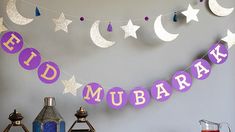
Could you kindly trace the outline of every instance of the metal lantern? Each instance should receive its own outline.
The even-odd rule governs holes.
[[[68,132],[95,132],[95,130],[88,120],[86,118],[88,115],[87,111],[83,108],[81,106],[78,112],[77,110],[77,113],[74,115],[78,118],[77,119],[73,124],[69,130]],[[88,125],[87,126],[90,128],[88,129],[73,129],[73,127],[74,127],[76,123],[80,124],[84,123]]]
[[[25,131],[23,132],[29,132],[29,131],[21,121],[22,121],[24,117],[20,114],[22,113],[16,112],[16,110],[14,110],[14,112],[10,114],[8,119],[13,123],[9,124],[3,132],[9,132],[12,126],[13,127],[23,127],[21,128]]]
[[[40,113],[39,114],[36,118],[33,123],[33,132],[65,132],[65,123],[63,119],[56,109],[55,106],[55,98],[53,97],[47,97],[45,98],[44,99],[44,106]]]

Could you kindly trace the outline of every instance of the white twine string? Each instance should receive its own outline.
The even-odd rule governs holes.
[[[50,9],[46,7],[42,6],[39,4],[38,3],[40,2],[37,2],[37,4],[33,2],[26,0],[20,0],[23,2],[34,7],[36,7],[36,6],[43,10],[47,10],[46,11],[58,14],[60,14],[62,13],[55,10]],[[120,23],[118,22],[122,23],[126,22],[130,19],[126,20],[100,20],[101,22],[106,23],[112,22],[113,23]],[[81,17],[85,17],[83,16],[79,16],[70,14],[65,11],[66,12],[63,12],[65,16],[68,16],[73,18],[80,19]],[[174,12],[170,12],[162,14],[162,16],[168,16],[172,15],[173,17],[174,13],[176,12],[178,15],[178,13],[182,13],[180,11],[176,11],[175,12]],[[98,19],[90,19],[90,17],[86,17],[85,20],[86,21],[88,21],[93,22],[97,20]],[[135,19],[131,19],[133,22],[138,21],[142,21],[145,19],[143,18],[137,18]],[[156,15],[158,14],[152,16],[153,17],[157,16],[160,14]],[[147,15],[149,16],[145,16],[149,18],[151,17],[151,16]]]

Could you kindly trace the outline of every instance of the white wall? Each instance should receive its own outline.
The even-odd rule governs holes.
[[[47,12],[46,10],[42,10],[42,17],[35,18],[34,22],[26,26],[19,26],[14,24],[7,18],[5,10],[7,0],[0,0],[0,16],[4,16],[4,21],[9,28],[22,34],[26,43],[39,50],[46,59],[54,61],[60,66],[62,70],[75,75],[78,81],[86,84],[94,81],[102,84],[106,92],[112,87],[119,86],[128,91],[137,86],[143,86],[149,89],[154,81],[160,79],[169,79],[174,72],[185,68],[200,55],[208,50],[211,45],[226,35],[226,30],[229,29],[235,33],[235,12],[227,17],[216,17],[208,10],[206,4],[200,3],[198,5],[196,0],[147,0],[143,1],[129,0],[120,0],[116,1],[106,0],[39,0],[40,5],[58,11],[58,13]],[[87,105],[82,99],[81,95],[82,89],[78,89],[78,96],[75,97],[69,94],[63,95],[63,84],[59,81],[52,85],[46,85],[41,83],[38,78],[36,71],[26,71],[21,68],[18,63],[18,55],[10,55],[0,50],[0,57],[0,130],[3,130],[9,122],[7,118],[14,108],[21,112],[25,117],[24,122],[31,130],[31,123],[42,108],[44,96],[55,96],[57,101],[57,108],[64,118],[68,129],[75,119],[74,114],[80,106],[85,106],[89,113],[89,119],[98,132],[141,132],[145,131],[174,132],[186,132],[201,131],[198,122],[201,118],[219,122],[227,120],[235,130],[235,106],[234,102],[235,96],[235,75],[235,47],[229,51],[230,55],[226,63],[222,65],[214,65],[210,77],[203,81],[193,80],[193,86],[189,92],[183,93],[175,92],[171,99],[164,103],[157,103],[153,100],[146,108],[139,110],[135,110],[132,106],[128,105],[123,109],[119,111],[112,110],[108,108],[105,101],[96,106]],[[181,21],[177,23],[172,22],[172,16],[166,16],[163,20],[164,25],[169,31],[174,33],[179,32],[181,36],[176,40],[169,43],[162,43],[155,35],[153,29],[153,24],[154,20],[157,15],[184,9],[186,9],[189,3],[195,7],[200,9],[199,16],[199,23],[194,23],[187,24]],[[116,45],[108,49],[100,49],[94,45],[89,37],[89,32],[91,25],[96,19],[107,20],[127,20],[123,22],[113,22],[114,32],[108,34],[105,30],[108,22],[101,24],[102,33],[108,39],[117,41]],[[72,15],[89,17],[90,21],[80,22],[78,18],[66,17],[74,21],[69,27],[69,33],[59,32],[54,33],[54,24],[51,18],[58,18],[62,11]],[[142,19],[146,15],[150,16],[150,22],[140,21],[133,22],[142,28],[137,32],[138,38],[137,40],[131,38],[124,40],[124,33],[119,27],[126,24],[128,19]],[[21,13],[28,17],[33,17],[35,7],[26,3],[21,0],[17,0],[17,7]],[[219,0],[217,1],[225,7],[230,7],[235,6],[235,0]],[[69,79],[69,76],[62,74],[60,79]],[[36,3],[34,0],[24,0]]]

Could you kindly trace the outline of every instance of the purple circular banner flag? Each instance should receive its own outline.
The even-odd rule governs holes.
[[[91,83],[89,84],[88,84],[84,87],[83,92],[83,99],[89,104],[95,105],[96,104],[100,103],[103,99],[105,94],[104,91],[103,87],[101,85],[97,83]]]
[[[60,75],[60,70],[58,66],[58,65],[53,62],[47,61],[49,62],[45,62],[40,65],[38,69],[38,76],[39,78],[42,82],[47,84],[51,84],[57,81]]]
[[[206,60],[202,59],[198,59],[194,61],[191,66],[191,73],[193,77],[199,80],[203,80],[207,78],[208,78],[209,74],[210,76],[211,69],[211,65]]]
[[[23,48],[23,44],[24,44],[22,36],[19,33],[15,32],[7,32],[2,36],[1,41],[1,46],[4,51],[10,54],[14,54],[18,52]]]
[[[22,67],[27,70],[32,70],[38,67],[41,62],[41,58],[40,54],[36,49],[32,48],[27,48],[25,49],[20,53],[19,58],[19,62]]]
[[[178,71],[172,76],[171,83],[172,83],[172,87],[176,89],[177,91],[184,92],[188,91],[191,87],[192,85],[192,79],[189,73],[188,73],[184,71]]]
[[[129,100],[131,105],[135,107],[133,108],[139,109],[143,108],[149,104],[150,100],[150,95],[147,89],[146,89],[142,87],[137,87],[133,89],[130,92],[129,96]]]
[[[167,81],[161,80],[157,80],[159,81],[155,81],[151,89],[151,93],[153,97],[156,101],[163,102],[167,100],[171,97],[172,93],[172,89],[170,85],[169,85]]]
[[[227,60],[228,56],[228,50],[224,45],[220,44],[215,44],[213,45],[212,45],[208,52],[208,56],[212,63],[217,64],[221,64],[223,63]]]
[[[114,109],[118,109],[117,110],[122,108],[126,105],[128,100],[128,96],[126,92],[121,88],[117,87],[113,87],[115,88],[110,89],[107,94],[106,97],[106,99],[108,106]]]

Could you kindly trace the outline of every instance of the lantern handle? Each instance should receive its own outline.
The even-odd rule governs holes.
[[[25,132],[29,132],[29,131],[24,124],[21,124],[22,127]]]
[[[78,121],[75,121],[68,131],[69,132],[71,132],[72,128],[74,127],[77,122]]]
[[[3,132],[9,132],[11,128],[13,125],[14,124],[9,124]]]
[[[91,125],[89,121],[86,121],[86,122],[89,127],[91,132],[95,132],[95,130],[92,125]]]

